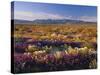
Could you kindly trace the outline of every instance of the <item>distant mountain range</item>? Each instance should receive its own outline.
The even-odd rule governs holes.
[[[14,21],[14,24],[60,24],[73,23],[97,23],[95,22],[88,22],[77,20],[64,19],[60,19],[60,20],[58,19],[54,20],[56,19],[37,19],[33,21],[23,20],[19,20],[15,19],[17,20],[11,20]]]

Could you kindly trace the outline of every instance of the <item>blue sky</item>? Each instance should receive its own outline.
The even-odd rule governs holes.
[[[97,20],[97,7],[95,6],[87,6],[73,5],[55,4],[41,3],[25,2],[20,2],[16,1],[18,2],[14,2],[14,19],[28,20],[32,21],[36,19],[71,19],[80,20],[87,21],[96,22]]]

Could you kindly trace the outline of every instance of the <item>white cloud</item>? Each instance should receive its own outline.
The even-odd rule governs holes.
[[[19,11],[15,11],[14,14],[14,19],[28,20],[32,21],[36,19],[71,19],[73,17],[71,16],[67,16],[65,17],[57,14],[45,13],[41,13],[43,12],[39,13],[35,13],[29,12]]]
[[[80,19],[79,20],[90,22],[97,22],[97,17],[93,16],[82,16],[78,18]]]
[[[25,20],[32,20],[33,18],[33,13],[31,12],[17,11],[14,11],[14,19],[18,19]]]
[[[39,12],[41,13],[37,13],[33,12],[35,13],[31,12],[17,11],[15,11],[14,14],[14,19],[27,20],[32,21],[36,19],[66,19],[79,20],[91,22],[96,22],[97,21],[97,17],[93,16],[83,16],[79,17],[69,16],[71,15],[67,16],[63,16],[56,14],[47,13]]]

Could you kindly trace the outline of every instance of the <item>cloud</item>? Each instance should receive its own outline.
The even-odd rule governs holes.
[[[17,11],[14,11],[14,19],[27,20],[32,20],[33,18],[33,13],[31,12]]]
[[[80,19],[79,20],[90,22],[97,22],[97,17],[93,16],[82,16],[78,18]]]
[[[14,19],[28,20],[32,21],[36,19],[71,19],[72,16],[67,16],[65,17],[57,14],[45,13],[42,12],[38,13],[27,12],[21,11],[15,11],[14,14]]]
[[[14,14],[14,19],[27,20],[32,21],[38,19],[66,19],[79,20],[90,22],[96,22],[97,21],[97,17],[93,16],[82,16],[78,17],[70,16],[71,15],[67,16],[64,16],[56,14],[48,13],[41,12],[37,13],[33,12],[35,13],[32,12],[20,11],[15,11]]]

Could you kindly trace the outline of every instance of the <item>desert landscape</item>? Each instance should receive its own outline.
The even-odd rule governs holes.
[[[12,70],[11,68],[12,73],[26,73],[43,72],[60,71],[77,70],[92,69],[96,69],[97,67],[97,7],[95,6],[73,5],[63,4],[43,3],[33,2],[27,2],[14,1],[12,4],[11,9],[12,7],[11,14],[11,27],[12,25],[11,32],[11,42],[12,47],[11,52],[11,64]]]
[[[96,23],[85,23],[81,24],[79,23],[77,24],[41,24],[19,25],[15,25],[14,30],[14,35],[12,36],[14,39],[14,58],[15,72],[33,72],[50,71],[54,71],[67,70],[84,69],[93,69],[97,68],[97,27]]]

